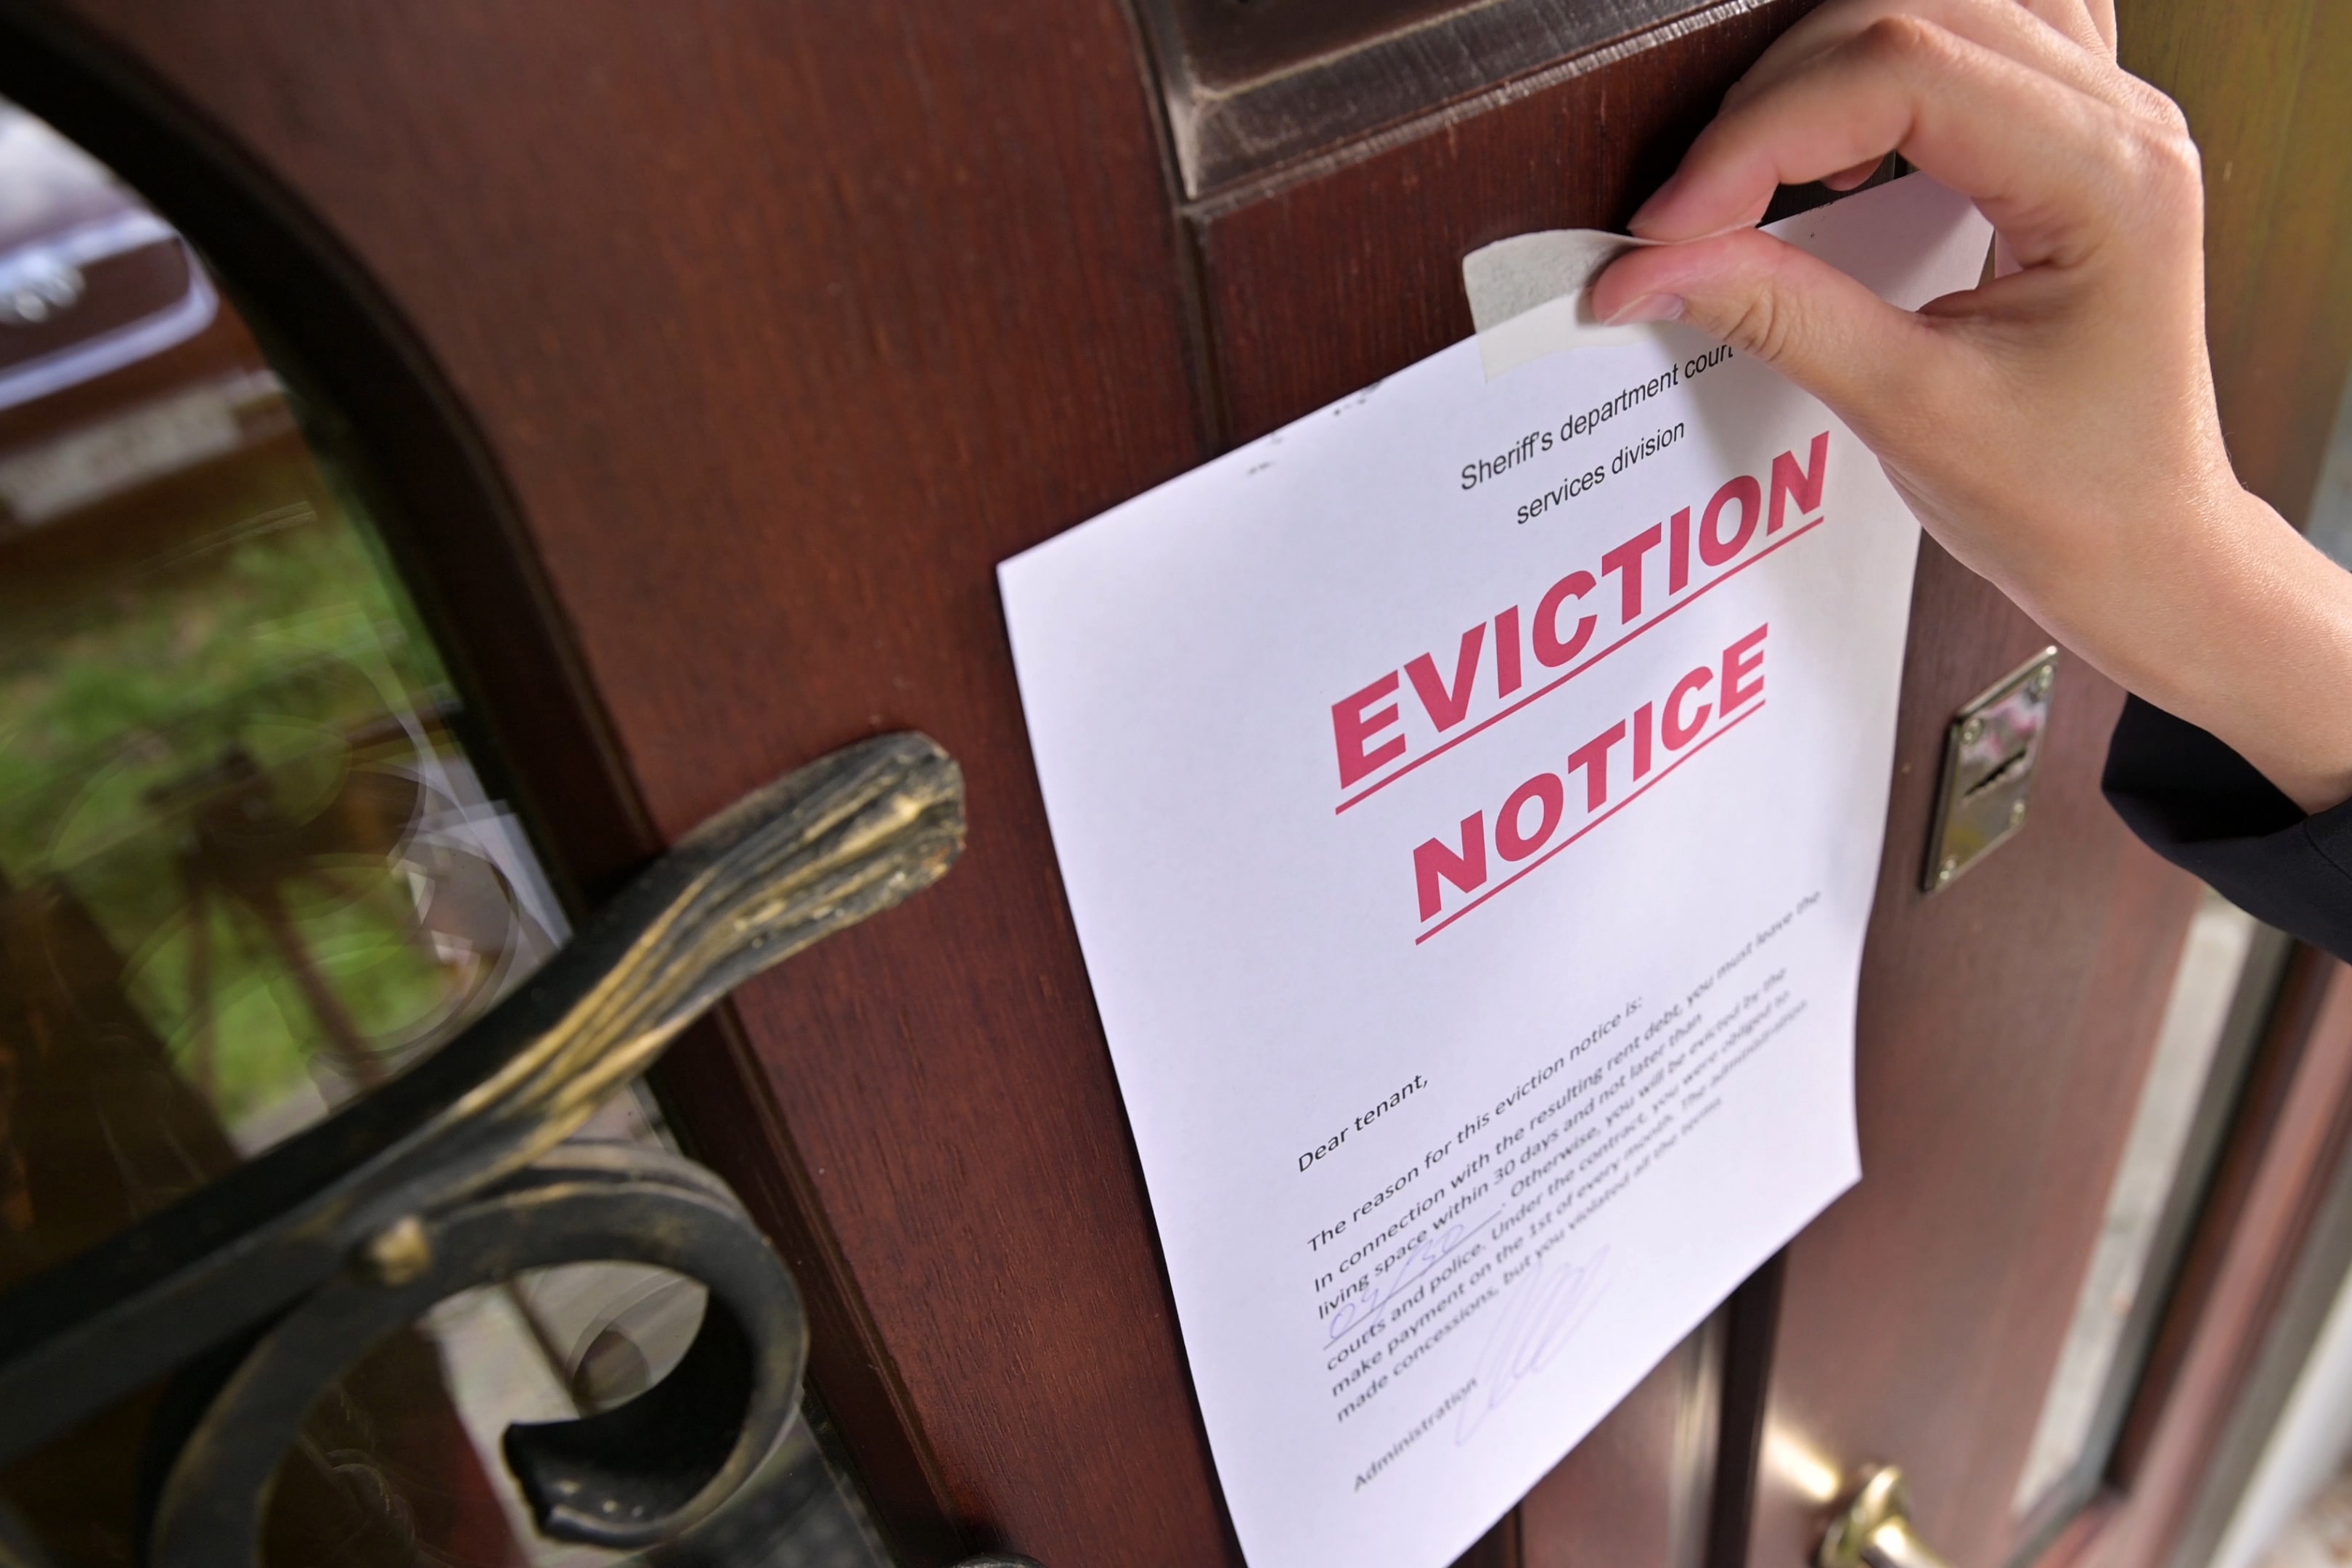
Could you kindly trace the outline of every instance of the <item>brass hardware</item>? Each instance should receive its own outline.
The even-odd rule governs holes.
[[[370,1238],[362,1248],[362,1258],[366,1273],[378,1284],[391,1288],[404,1287],[428,1272],[435,1263],[430,1237],[422,1221],[415,1214],[402,1216]]]
[[[1816,1568],[1948,1568],[1947,1562],[1919,1541],[1909,1521],[1908,1489],[1900,1469],[1891,1466],[1868,1466],[1845,1508],[1831,1523],[1814,1559]]]
[[[2023,826],[2054,684],[2058,650],[2053,647],[2042,650],[1960,710],[1948,730],[1934,821],[1922,881],[1923,890],[1930,894],[1943,889]]]

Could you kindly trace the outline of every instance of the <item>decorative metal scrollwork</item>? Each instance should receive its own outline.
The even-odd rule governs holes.
[[[254,1560],[268,1484],[312,1403],[382,1338],[459,1290],[509,1279],[524,1268],[613,1259],[663,1267],[704,1283],[712,1305],[684,1360],[657,1385],[617,1408],[572,1421],[509,1426],[505,1457],[546,1536],[612,1548],[651,1546],[708,1516],[751,1475],[793,1413],[805,1351],[805,1328],[794,1283],[722,1183],[692,1163],[654,1151],[594,1145],[563,1147],[488,1188],[405,1226],[391,1278],[378,1257],[331,1280],[268,1328],[214,1395],[172,1465],[150,1536],[153,1568],[204,1568]]]
[[[156,1568],[214,1568],[253,1562],[272,1474],[314,1399],[372,1345],[456,1291],[544,1266],[604,1259],[652,1264],[701,1281],[710,1302],[687,1355],[665,1379],[625,1405],[575,1420],[509,1426],[505,1456],[546,1535],[613,1548],[661,1547],[665,1561],[717,1562],[749,1526],[730,1500],[749,1501],[797,1402],[807,1331],[791,1275],[720,1181],[690,1162],[642,1150],[562,1144],[609,1093],[643,1071],[678,1032],[747,977],[931,884],[961,852],[964,828],[961,771],[928,737],[899,733],[855,745],[779,780],[705,825],[642,875],[532,978],[439,1053],[332,1118],[168,1209],[0,1298],[0,1463],[177,1367],[177,1424],[160,1430],[168,1455],[148,1537]]]

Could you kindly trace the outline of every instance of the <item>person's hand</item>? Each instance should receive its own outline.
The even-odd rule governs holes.
[[[2178,108],[2115,64],[2113,0],[1830,0],[1773,44],[1632,226],[1644,238],[1691,242],[1628,253],[1594,284],[1595,313],[1619,321],[1681,318],[1766,361],[1831,405],[1874,450],[1924,523],[1954,555],[2000,586],[2052,632],[2131,689],[2226,741],[2309,812],[2352,797],[2352,581],[2237,482],[2222,446],[2203,326],[2202,185],[2198,155]],[[1779,185],[1821,180],[1851,189],[1893,152],[1975,200],[1998,230],[2001,277],[1911,313],[1895,310],[1834,269],[1752,229]]]

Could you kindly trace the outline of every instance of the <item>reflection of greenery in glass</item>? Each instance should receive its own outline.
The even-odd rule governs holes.
[[[185,861],[196,839],[193,814],[223,798],[227,773],[248,758],[277,817],[303,823],[339,797],[355,766],[398,774],[415,762],[419,719],[443,700],[446,682],[427,641],[344,504],[323,486],[305,453],[283,448],[242,458],[234,483],[194,510],[160,549],[110,560],[93,580],[0,585],[0,872],[16,888],[59,877],[124,958],[131,998],[231,1125],[300,1086],[308,1063],[331,1044],[289,968],[285,943],[234,896],[192,900]],[[368,1039],[394,1037],[443,1008],[452,981],[417,934],[412,889],[381,855],[331,858],[316,874],[263,879],[283,898],[293,939]],[[56,525],[151,532],[150,520],[108,515]],[[194,964],[209,970],[209,1006],[195,1007]],[[352,753],[351,739],[372,735],[374,755]]]

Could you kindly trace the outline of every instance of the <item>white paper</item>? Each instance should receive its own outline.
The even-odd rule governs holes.
[[[1489,1527],[1741,1279],[1857,1176],[1851,1059],[1857,962],[1880,850],[1916,528],[1869,453],[1819,403],[1685,328],[1534,361],[1491,383],[1468,341],[1005,563],[1000,579],[1056,851],[1148,1182],[1202,1413],[1240,1541],[1254,1568],[1442,1568]],[[1779,226],[1906,307],[1975,282],[1988,231],[1963,199],[1914,177]],[[1344,747],[1374,760],[1343,785]]]

